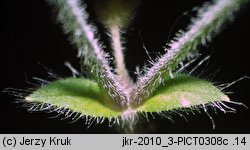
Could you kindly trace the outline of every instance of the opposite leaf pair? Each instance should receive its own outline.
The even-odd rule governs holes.
[[[186,107],[191,108],[199,105],[206,110],[206,104],[209,103],[219,108],[225,105],[220,101],[229,101],[229,98],[209,82],[202,80],[183,74],[175,73],[176,67],[201,45],[205,45],[215,35],[219,32],[221,27],[234,16],[232,15],[248,0],[218,0],[208,4],[204,4],[202,8],[198,9],[197,16],[187,28],[185,32],[183,31],[178,32],[175,37],[167,46],[166,53],[161,57],[155,61],[151,67],[147,68],[145,74],[139,76],[136,83],[132,82],[125,67],[124,60],[120,38],[120,30],[128,26],[129,22],[129,18],[133,13],[135,7],[138,3],[137,1],[115,0],[110,0],[103,3],[97,7],[97,15],[99,19],[105,26],[110,34],[115,62],[116,68],[112,69],[109,64],[109,55],[105,53],[98,39],[96,29],[87,22],[88,15],[78,0],[50,0],[49,2],[56,8],[58,16],[58,20],[62,23],[64,31],[71,36],[72,41],[79,50],[78,56],[84,58],[84,63],[87,67],[92,79],[76,78],[61,79],[44,86],[34,92],[25,99],[29,102],[33,102],[42,106],[41,110],[49,110],[54,109],[68,117],[72,116],[73,113],[78,112],[79,116],[90,117],[88,124],[95,122],[100,123],[106,118],[117,123],[122,119],[133,123],[137,112],[145,114],[154,112],[159,113],[165,111]]]

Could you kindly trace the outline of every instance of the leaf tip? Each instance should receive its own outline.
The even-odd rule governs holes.
[[[32,101],[32,98],[29,96],[28,96],[24,98],[26,101]]]
[[[228,101],[226,102],[230,101],[230,99],[227,95],[222,95],[224,96],[221,96],[222,101]]]

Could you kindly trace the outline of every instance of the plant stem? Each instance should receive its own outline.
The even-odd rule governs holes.
[[[112,68],[109,66],[109,62],[107,59],[108,55],[103,50],[101,45],[96,37],[96,29],[88,23],[87,18],[88,20],[88,15],[84,8],[81,5],[80,0],[47,0],[50,4],[54,5],[57,11],[58,21],[62,22],[65,33],[70,33],[73,42],[78,49],[79,56],[85,57],[84,58],[85,65],[90,69],[91,76],[95,79],[99,86],[103,91],[107,98],[107,103],[114,104],[119,107],[127,107],[127,98],[123,91],[124,91],[123,87],[119,80],[118,80],[116,75],[112,72]]]
[[[212,37],[214,37],[220,31],[224,24],[228,21],[232,21],[234,13],[239,10],[242,5],[249,0],[217,0],[210,4],[204,4],[204,6],[198,10],[197,18],[193,19],[191,24],[187,28],[186,32],[182,31],[178,33],[174,39],[168,46],[170,48],[166,49],[167,53],[157,60],[154,65],[150,68],[148,68],[146,74],[138,78],[137,85],[133,88],[132,98],[136,106],[143,101],[149,98],[157,89],[164,81],[167,76],[171,76],[172,72],[180,62],[187,58],[190,53],[196,50],[199,45],[205,45],[207,41],[210,41]]]
[[[109,30],[110,30],[112,43],[113,50],[113,54],[115,59],[116,67],[116,71],[120,80],[122,85],[123,85],[126,90],[126,91],[123,92],[129,95],[132,87],[132,82],[130,78],[127,70],[126,69],[125,65],[124,58],[121,41],[120,33],[120,29],[119,25],[114,25],[112,26],[111,26]]]

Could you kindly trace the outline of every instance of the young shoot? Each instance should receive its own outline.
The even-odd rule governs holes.
[[[206,3],[199,8],[196,15],[187,27],[185,31],[179,31],[166,47],[165,53],[153,62],[152,65],[145,69],[143,74],[138,75],[138,78],[134,84],[126,68],[124,57],[125,49],[123,45],[123,38],[121,33],[125,31],[133,20],[138,5],[144,1],[136,0],[98,0],[94,1],[94,10],[98,20],[106,30],[110,38],[113,59],[110,59],[111,55],[104,51],[102,43],[97,29],[89,20],[85,5],[79,0],[48,0],[49,4],[56,10],[57,17],[57,21],[61,23],[63,31],[73,40],[71,41],[78,50],[78,57],[81,57],[90,77],[71,77],[50,82],[40,87],[25,98],[30,110],[33,111],[39,110],[44,111],[56,111],[59,115],[63,115],[67,118],[71,117],[75,120],[81,118],[85,118],[88,125],[95,123],[102,123],[106,118],[111,124],[117,124],[121,126],[128,125],[131,130],[138,121],[137,114],[143,114],[147,118],[148,114],[154,113],[163,114],[167,111],[190,110],[203,110],[207,113],[207,107],[212,106],[218,108],[223,111],[233,111],[234,109],[228,106],[223,102],[236,103],[231,101],[228,96],[210,82],[179,72],[182,68],[177,68],[178,65],[187,66],[196,58],[186,61],[189,57],[197,52],[198,46],[203,46],[211,42],[212,38],[219,34],[222,28],[232,20],[241,7],[245,5],[248,0],[214,0],[210,3]],[[80,74],[69,63],[65,63],[73,71],[73,75]],[[114,63],[114,68],[109,64]],[[203,61],[208,60],[207,56]]]

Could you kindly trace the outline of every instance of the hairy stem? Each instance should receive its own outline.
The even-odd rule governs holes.
[[[137,104],[147,99],[152,95],[159,85],[161,85],[164,80],[167,76],[172,75],[172,72],[180,62],[187,58],[188,54],[193,51],[197,50],[197,46],[206,44],[206,41],[210,41],[212,37],[216,35],[227,21],[229,20],[231,21],[233,17],[233,13],[237,11],[247,0],[220,0],[212,2],[214,4],[205,4],[198,12],[198,18],[192,19],[192,23],[187,27],[187,31],[185,32],[182,31],[177,34],[173,41],[169,44],[165,54],[155,62],[155,64],[150,68],[148,68],[146,74],[138,78],[137,84],[133,90],[132,97],[131,99]]]
[[[112,44],[114,52],[113,51],[116,63],[117,74],[123,78],[127,78],[128,76],[127,70],[125,68],[124,57],[123,55],[121,42],[120,35],[120,29],[118,25],[115,25],[111,27],[110,30],[112,40]]]
[[[121,41],[120,33],[120,29],[119,25],[114,25],[112,26],[111,26],[109,30],[110,30],[111,35],[112,45],[114,52],[113,52],[115,60],[116,66],[116,71],[121,82],[124,87],[125,90],[126,88],[126,91],[123,91],[128,95],[129,95],[131,90],[132,84],[132,82],[130,78],[127,70],[126,69],[125,65],[124,58]]]
[[[127,101],[127,97],[125,93],[122,85],[115,74],[113,74],[112,70],[109,65],[109,63],[107,59],[108,55],[102,49],[101,45],[95,37],[95,31],[94,27],[87,23],[88,15],[84,8],[80,6],[79,0],[49,0],[50,4],[54,5],[58,12],[58,19],[63,25],[64,31],[71,34],[72,41],[77,47],[79,52],[79,56],[84,57],[84,61],[86,66],[90,69],[91,74],[98,84],[104,91],[103,93],[107,93],[107,101],[110,103],[113,98],[116,102],[116,105],[126,107]]]

